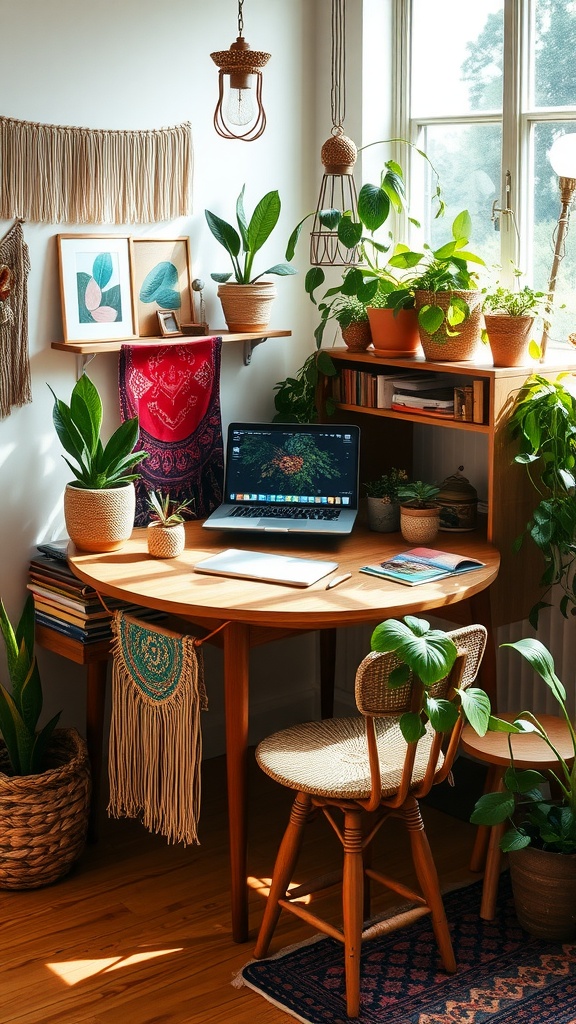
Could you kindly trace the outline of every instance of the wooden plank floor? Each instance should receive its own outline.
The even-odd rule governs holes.
[[[101,819],[100,841],[88,848],[71,875],[52,887],[24,892],[1,891],[2,925],[0,932],[1,983],[0,988],[0,1024],[231,1024],[286,1024],[291,1018],[248,989],[231,986],[232,977],[250,958],[264,900],[255,883],[250,904],[251,941],[243,945],[233,944],[230,933],[224,760],[219,758],[203,764],[203,797],[199,847],[168,846],[163,838],[149,834],[135,821]],[[250,778],[250,834],[249,869],[257,880],[270,875],[279,836],[286,822],[290,797],[253,766]],[[427,828],[444,888],[473,879],[467,868],[474,832],[473,826],[437,811],[425,809]],[[300,879],[320,864],[329,868],[339,863],[339,845],[324,822],[314,823],[299,866]],[[283,914],[271,950],[309,937],[312,931],[289,914]],[[392,829],[393,837],[387,841],[387,865],[411,879],[405,835]],[[323,909],[335,922],[338,918],[337,894],[322,899]],[[375,912],[392,903],[391,897],[378,897],[374,902]]]

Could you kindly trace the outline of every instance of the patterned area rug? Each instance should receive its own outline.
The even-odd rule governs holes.
[[[429,918],[364,944],[362,960],[360,1024],[576,1024],[576,944],[552,944],[527,936],[517,922],[507,873],[501,878],[497,918],[491,923],[479,919],[481,882],[446,894],[445,901],[458,967],[456,975],[446,975],[440,966]],[[283,955],[247,964],[236,983],[250,986],[275,1005],[305,1024],[348,1024],[345,1008],[342,945],[329,938],[294,947]]]

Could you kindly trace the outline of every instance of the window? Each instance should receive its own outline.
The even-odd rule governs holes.
[[[555,137],[576,131],[576,0],[478,0],[473,4],[453,0],[396,0],[398,35],[401,41],[399,57],[410,70],[403,80],[398,101],[398,132],[424,150],[438,173],[447,207],[446,217],[435,220],[431,198],[435,184],[425,161],[412,160],[409,175],[409,197],[425,196],[421,211],[411,202],[411,210],[422,222],[426,238],[434,247],[448,240],[452,217],[462,209],[469,209],[475,230],[470,248],[482,255],[488,266],[521,267],[528,283],[547,291],[554,249],[555,229],[560,208],[559,182],[546,156]],[[550,340],[563,341],[576,327],[576,220],[574,233],[567,239],[565,260],[561,263],[556,286],[556,306],[566,302],[567,311],[555,318]]]

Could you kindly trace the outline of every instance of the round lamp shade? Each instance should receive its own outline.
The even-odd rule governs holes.
[[[576,133],[570,133],[559,137],[554,141],[548,153],[548,158],[552,167],[556,174],[560,177],[576,178]]]

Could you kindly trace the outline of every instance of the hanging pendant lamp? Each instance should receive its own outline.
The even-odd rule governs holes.
[[[253,51],[243,36],[243,8],[244,0],[238,0],[238,37],[230,46],[228,50],[213,52],[210,56],[219,69],[219,97],[214,116],[214,125],[218,134],[225,139],[238,139],[244,141],[253,141],[262,135],[266,126],[266,117],[262,102],[262,69],[267,63],[271,55],[261,51]]]
[[[324,172],[311,234],[310,261],[312,265],[352,265],[360,261],[357,247],[349,248],[340,240],[337,231],[323,223],[320,215],[322,211],[333,209],[343,212],[350,211],[353,222],[357,219],[357,195],[354,177],[354,168],[357,157],[357,148],[354,142],[344,134],[343,125],[345,117],[345,0],[332,0],[331,102],[332,126],[331,137],[322,145],[321,156]]]

